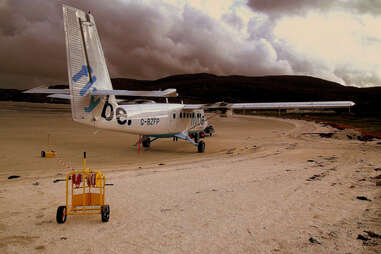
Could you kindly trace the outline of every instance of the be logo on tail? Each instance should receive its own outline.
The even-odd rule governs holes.
[[[107,99],[104,105],[101,115],[101,117],[108,121],[111,121],[114,117],[114,109],[113,105],[108,102],[109,97],[107,97]],[[127,113],[124,108],[118,107],[117,106],[115,114],[116,116],[116,120],[119,125],[125,125],[127,122]],[[129,120],[129,125],[131,124],[131,120]]]
[[[96,76],[92,75],[92,71],[91,67],[90,67],[83,65],[80,71],[75,74],[72,78],[72,82],[76,82],[79,80],[83,77],[87,77],[91,75],[90,79],[84,87],[80,90],[80,94],[81,96],[85,96],[87,92],[93,85],[96,81]],[[85,112],[89,113],[90,112],[99,104],[100,100],[100,98],[95,99],[95,97],[90,95],[90,99],[89,106],[84,108]],[[95,86],[92,90],[96,90]]]

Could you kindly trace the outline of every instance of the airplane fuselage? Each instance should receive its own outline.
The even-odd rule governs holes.
[[[77,121],[102,129],[106,129],[134,134],[158,137],[170,137],[175,134],[187,131],[190,133],[204,129],[206,125],[206,120],[204,110],[185,110],[183,104],[173,104],[167,103],[163,104],[159,103],[149,104],[119,105],[112,105],[106,101],[103,106],[101,114],[94,114],[94,121],[91,123],[87,121],[82,122],[81,120]]]

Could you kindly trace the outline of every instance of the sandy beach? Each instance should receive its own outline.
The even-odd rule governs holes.
[[[150,148],[138,152],[135,144],[138,137],[122,133],[97,130],[72,122],[69,105],[58,105],[0,102],[0,253],[260,253],[381,253],[381,237],[365,231],[381,234],[381,187],[376,185],[375,177],[381,175],[381,141],[364,142],[348,138],[347,134],[327,126],[305,121],[237,115],[227,118],[212,115],[210,121],[216,128],[215,136],[205,138],[206,152],[202,154],[197,153],[195,147],[183,141],[173,142],[170,138],[155,141]],[[82,168],[82,154],[85,150],[88,156],[87,164],[90,168],[103,171],[111,185],[107,187],[106,199],[111,208],[110,222],[102,223],[100,215],[80,216],[68,216],[65,224],[56,224],[56,209],[65,201],[65,183],[53,181],[64,177],[70,170],[66,166],[78,169]],[[40,158],[40,151],[50,149],[57,151],[57,158]],[[312,133],[325,133],[338,132],[331,138],[323,138]],[[21,176],[14,179],[7,179],[12,175]],[[368,240],[356,239],[361,236]]]

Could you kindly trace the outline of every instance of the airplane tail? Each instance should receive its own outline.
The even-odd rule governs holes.
[[[73,120],[84,123],[89,124],[95,123],[97,116],[101,115],[102,106],[107,99],[110,104],[117,104],[114,95],[104,96],[94,96],[89,93],[98,90],[112,90],[112,86],[102,48],[93,16],[78,9],[63,4],[63,11],[67,56],[68,76],[70,89],[72,114]]]

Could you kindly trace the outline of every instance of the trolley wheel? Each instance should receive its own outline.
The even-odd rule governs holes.
[[[102,205],[101,210],[101,214],[102,222],[107,222],[109,221],[110,213],[110,209],[109,205]]]
[[[57,224],[58,222],[60,224],[65,223],[67,215],[66,213],[67,211],[66,206],[59,206],[57,210],[56,218]]]
[[[41,151],[41,157],[45,157],[45,151]]]
[[[205,143],[203,141],[199,141],[198,146],[198,151],[199,153],[203,153],[205,150]]]

